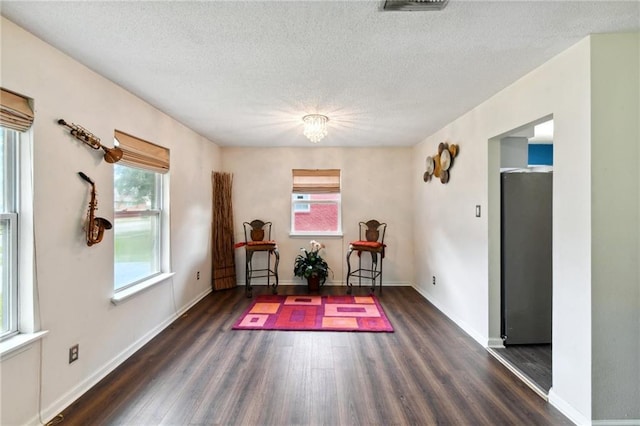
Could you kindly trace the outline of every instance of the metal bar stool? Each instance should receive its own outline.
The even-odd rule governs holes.
[[[252,291],[251,280],[254,278],[267,277],[267,287],[272,286],[272,294],[277,294],[278,280],[278,275],[279,253],[276,241],[271,240],[271,222],[266,222],[256,219],[250,222],[244,222],[246,262],[245,267],[245,292],[248,297],[252,297]],[[267,253],[267,263],[266,268],[253,268],[253,255],[258,252],[262,252]],[[274,276],[275,282],[271,285],[271,276]],[[272,255],[274,258],[273,266],[271,266],[272,262]]]
[[[351,242],[346,256],[347,266],[348,266],[346,279],[347,289],[347,294],[351,294],[353,286],[349,279],[357,276],[359,285],[361,288],[362,278],[371,280],[371,292],[375,292],[376,280],[379,281],[380,294],[382,291],[382,265],[385,254],[385,246],[384,241],[387,223],[381,223],[376,220],[370,220],[366,222],[359,222],[359,240]],[[355,250],[358,255],[358,268],[352,271],[350,260],[350,256]],[[370,267],[363,267],[362,262],[362,252],[368,252],[371,256],[371,262]]]

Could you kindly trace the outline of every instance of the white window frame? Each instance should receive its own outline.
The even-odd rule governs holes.
[[[9,236],[7,240],[9,252],[5,258],[8,264],[4,270],[6,279],[8,283],[7,294],[2,295],[2,310],[10,315],[3,315],[3,331],[0,335],[0,342],[19,334],[19,284],[18,277],[19,265],[18,261],[19,247],[18,235],[19,231],[18,211],[19,159],[19,144],[21,133],[12,129],[0,128],[5,139],[3,158],[5,164],[3,180],[4,188],[4,211],[0,212],[0,220],[8,222],[8,230]]]
[[[164,281],[168,278],[174,275],[169,269],[169,238],[168,197],[167,188],[169,188],[168,179],[168,174],[163,174],[154,170],[138,167],[139,169],[150,172],[155,173],[157,197],[158,197],[155,208],[144,210],[127,212],[127,217],[137,216],[144,217],[155,216],[157,223],[157,240],[155,244],[157,248],[156,259],[158,266],[157,270],[149,275],[132,282],[124,285],[116,289],[115,274],[114,277],[114,295],[111,300],[114,304],[118,304],[148,288]],[[114,209],[114,231],[116,230],[119,212]],[[121,167],[137,168],[128,164],[122,164]],[[115,266],[115,231],[114,233],[114,268]]]
[[[36,304],[38,288],[35,263],[33,193],[33,134],[30,128],[33,117],[32,101],[19,95],[12,94],[18,97],[19,105],[15,104],[11,105],[18,108],[12,112],[27,120],[13,130],[1,128],[13,133],[11,172],[5,176],[5,183],[12,181],[8,190],[13,206],[5,205],[5,210],[1,213],[10,221],[11,235],[11,266],[10,276],[12,292],[12,323],[9,332],[0,336],[0,360],[5,360],[21,352],[45,336],[49,332],[41,330],[37,319]],[[13,93],[2,89],[3,96]]]

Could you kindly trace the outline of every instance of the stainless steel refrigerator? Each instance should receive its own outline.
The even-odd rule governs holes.
[[[518,169],[501,172],[501,333],[505,345],[551,343],[552,316],[552,171],[539,172],[531,169]]]

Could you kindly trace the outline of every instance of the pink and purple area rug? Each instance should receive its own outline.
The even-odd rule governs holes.
[[[317,295],[258,295],[249,307],[236,322],[232,328],[236,330],[277,330],[300,331],[347,331],[370,332],[393,332],[393,328],[390,323],[375,295],[364,296],[336,295],[321,296]]]

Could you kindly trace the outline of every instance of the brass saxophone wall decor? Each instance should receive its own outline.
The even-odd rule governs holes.
[[[100,139],[81,126],[72,123],[70,124],[63,119],[59,119],[57,123],[70,129],[71,135],[96,150],[101,148],[105,151],[104,158],[107,163],[115,163],[121,159],[123,155],[123,151],[119,147],[109,148],[101,144]]]
[[[97,209],[97,201],[95,184],[87,175],[82,172],[78,172],[79,176],[91,185],[91,196],[87,216],[87,222],[84,229],[86,233],[87,245],[91,246],[102,241],[105,229],[112,229],[112,224],[107,219],[95,216],[95,212]]]

